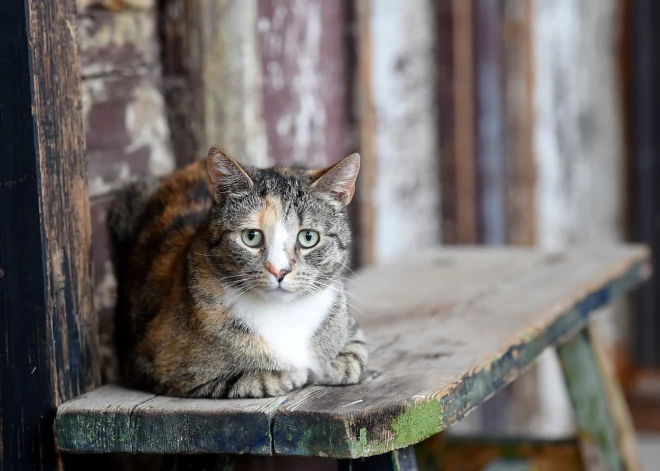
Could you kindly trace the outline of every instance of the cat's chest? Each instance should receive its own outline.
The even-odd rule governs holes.
[[[241,296],[234,307],[233,313],[240,322],[252,332],[260,336],[267,343],[276,362],[285,366],[302,369],[313,369],[317,367],[313,353],[310,347],[312,337],[328,314],[335,299],[336,293],[333,287],[302,299],[288,302],[264,300],[255,296]]]

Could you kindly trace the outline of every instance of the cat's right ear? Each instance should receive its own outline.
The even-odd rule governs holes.
[[[209,150],[207,160],[207,164],[210,190],[214,200],[221,201],[231,194],[244,192],[251,188],[253,183],[243,167],[235,160],[223,149],[214,145]]]

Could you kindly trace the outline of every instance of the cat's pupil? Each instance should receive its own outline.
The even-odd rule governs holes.
[[[313,236],[312,237],[312,233],[311,231],[307,231],[305,235],[305,237],[308,242],[311,241]]]
[[[253,230],[249,232],[248,237],[251,241],[252,240],[256,237],[256,231]]]

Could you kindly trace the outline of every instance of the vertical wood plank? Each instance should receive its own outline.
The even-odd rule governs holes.
[[[477,242],[477,219],[475,141],[474,65],[473,52],[473,1],[453,0],[452,4],[454,29],[452,45],[453,57],[454,78],[450,85],[451,90],[454,94],[455,136],[455,145],[454,156],[456,180],[456,200],[457,221],[456,226],[457,238],[455,242],[463,244],[473,244]]]
[[[660,42],[660,33],[655,25],[660,19],[660,6],[654,0],[637,0],[632,3],[631,22],[631,64],[632,86],[631,90],[632,152],[631,179],[632,183],[634,215],[633,232],[635,240],[641,241],[652,247],[655,267],[660,263],[660,228],[657,222],[660,215],[660,190],[658,186],[660,179],[660,164],[657,157],[660,152],[660,137],[657,132],[660,121],[660,91],[657,85],[660,78],[660,62],[657,53]],[[658,337],[660,322],[658,315],[660,308],[660,278],[656,273],[650,282],[642,288],[636,299],[637,307],[635,317],[635,360],[638,365],[648,367],[657,367],[660,363],[660,344]]]
[[[500,245],[507,243],[506,189],[507,185],[505,156],[506,152],[505,128],[506,122],[504,77],[504,0],[473,0],[474,32],[474,63],[476,128],[475,137],[475,147],[478,188],[478,238],[482,243]]]
[[[347,5],[344,1],[306,0],[263,0],[258,3],[258,27],[260,54],[263,73],[263,108],[269,156],[276,163],[285,165],[300,164],[319,168],[335,162],[344,157],[346,150],[345,123],[348,116],[345,37]]]
[[[506,139],[507,205],[508,243],[515,245],[530,245],[534,244],[535,216],[535,168],[533,151],[534,108],[533,101],[534,79],[533,75],[532,38],[532,0],[505,0],[504,10],[505,14],[504,23],[506,126]]]
[[[201,0],[195,3],[179,0],[163,0],[160,7],[160,32],[163,43],[162,53],[166,99],[168,103],[168,115],[179,166],[205,155],[210,145],[217,144],[222,146],[244,163],[259,166],[268,166],[266,131],[263,119],[262,86],[262,72],[257,31],[258,25],[258,5],[256,0],[236,2],[229,0]]]
[[[588,332],[584,330],[562,345],[558,347],[557,351],[573,406],[578,428],[578,433],[582,455],[586,470],[601,470],[605,469],[613,471],[624,469],[622,458],[618,445],[615,425],[609,405],[602,374],[594,351],[592,342]]]
[[[80,78],[76,41],[75,1],[44,2],[33,0],[8,0],[0,5],[0,70],[0,140],[5,144],[0,170],[0,355],[0,467],[9,470],[39,469],[46,470],[61,469],[62,464],[53,450],[52,423],[57,405],[96,385],[99,378],[97,366],[97,327],[92,298],[89,204],[85,165]]]
[[[361,220],[360,229],[359,249],[362,263],[371,264],[376,261],[375,234],[375,225],[376,215],[375,202],[372,196],[375,190],[377,165],[376,160],[375,133],[375,110],[369,92],[371,87],[373,68],[371,53],[372,47],[372,36],[370,16],[372,0],[358,0],[356,10],[358,37],[358,68],[359,106],[361,166],[359,180],[360,189],[357,194],[359,198]]]
[[[363,195],[368,200],[373,212],[373,255],[376,260],[384,260],[421,245],[432,245],[439,240],[441,230],[436,217],[440,212],[440,196],[438,186],[439,163],[438,158],[436,94],[436,73],[433,63],[435,43],[435,18],[431,15],[433,3],[428,0],[401,2],[390,0],[364,2],[360,12],[360,24],[369,31],[368,50],[363,44],[361,51],[362,70],[369,70],[368,83],[362,78],[363,110],[373,112],[372,135],[364,138],[373,140],[373,187],[363,188]]]
[[[534,160],[536,167],[535,203],[536,225],[535,229],[536,243],[544,248],[559,248],[579,244],[613,244],[623,239],[624,163],[622,113],[617,57],[618,39],[617,0],[594,2],[587,0],[535,0],[532,5],[532,33],[534,89]],[[539,405],[526,419],[528,429],[534,421],[543,424],[539,433],[562,434],[572,430],[565,390],[558,380],[559,374],[556,359],[547,354],[540,362],[534,389],[536,393],[525,393],[528,398],[535,398]],[[613,346],[621,342],[627,326],[622,306],[613,306],[599,321],[608,344]]]

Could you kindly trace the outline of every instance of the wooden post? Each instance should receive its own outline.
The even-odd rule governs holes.
[[[54,470],[64,467],[54,450],[52,423],[57,405],[98,384],[96,319],[92,304],[89,202],[87,188],[74,0],[47,2],[36,0],[4,0],[0,5],[0,99],[0,137],[3,147],[0,171],[0,467],[4,470]]]

